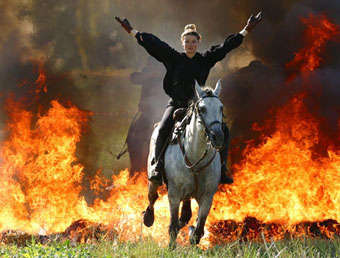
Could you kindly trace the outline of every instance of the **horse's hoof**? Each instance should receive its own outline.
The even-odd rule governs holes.
[[[148,227],[151,227],[153,225],[154,221],[154,210],[152,209],[148,206],[145,212],[144,211],[143,221],[144,225]]]
[[[170,242],[168,248],[170,249],[168,250],[172,250],[176,249],[177,245],[176,241],[172,242]]]
[[[189,229],[189,234],[190,244],[193,246],[195,246],[199,244],[200,240],[201,236],[200,238],[199,236],[194,234],[194,232],[196,228],[194,226],[190,226]]]

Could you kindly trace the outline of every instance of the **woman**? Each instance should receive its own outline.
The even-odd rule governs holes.
[[[166,69],[166,74],[162,84],[165,91],[170,97],[169,101],[160,123],[159,128],[159,134],[156,141],[154,162],[155,164],[154,169],[151,173],[149,180],[158,184],[162,183],[163,160],[161,159],[163,147],[171,131],[174,124],[173,113],[177,108],[187,107],[190,99],[194,97],[195,80],[202,86],[204,86],[211,68],[219,61],[223,59],[229,51],[239,46],[246,34],[254,28],[262,19],[261,11],[255,18],[252,14],[243,30],[236,34],[229,35],[221,45],[211,47],[211,49],[201,53],[197,53],[197,48],[201,39],[201,35],[196,31],[196,27],[193,23],[186,26],[181,36],[181,39],[184,52],[180,53],[150,33],[141,33],[134,29],[132,27],[127,19],[122,20],[116,16],[115,18],[127,32],[135,36],[139,44],[145,48],[148,53],[159,61],[163,63]],[[226,163],[228,150],[228,143],[220,153],[222,165],[221,178],[221,183],[232,183],[234,180],[226,175],[227,169]],[[225,140],[229,141],[228,129],[225,125]]]

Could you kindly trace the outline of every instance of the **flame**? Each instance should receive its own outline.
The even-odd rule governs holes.
[[[301,22],[307,26],[304,32],[305,47],[294,53],[294,59],[286,65],[287,69],[293,71],[288,80],[288,81],[292,80],[296,75],[298,69],[302,75],[306,77],[308,73],[314,71],[318,67],[319,67],[322,61],[321,53],[325,50],[325,46],[328,41],[339,35],[339,25],[333,24],[325,15],[315,16],[311,14],[308,18],[301,18]]]
[[[331,145],[328,150],[328,157],[316,157],[312,147],[319,143],[320,131],[319,132],[320,123],[306,108],[303,102],[304,94],[298,94],[285,106],[277,110],[275,120],[276,132],[270,137],[264,138],[260,147],[249,144],[244,152],[244,160],[239,164],[235,164],[233,168],[235,172],[235,182],[232,186],[223,188],[215,197],[213,211],[208,218],[209,222],[219,221],[227,218],[240,222],[250,215],[265,223],[276,223],[288,225],[293,225],[305,221],[322,221],[330,218],[340,221],[338,210],[340,203],[340,184],[337,183],[340,178],[339,172],[340,168],[340,152]]]
[[[59,231],[64,229],[75,219],[81,217],[81,213],[76,212],[72,207],[86,204],[83,199],[79,201],[80,184],[82,175],[82,164],[73,164],[76,160],[74,156],[76,145],[80,138],[82,125],[86,122],[88,114],[79,110],[74,106],[66,108],[56,101],[51,101],[51,106],[46,115],[41,115],[31,130],[32,117],[31,113],[21,108],[19,103],[10,98],[7,102],[7,109],[11,118],[8,127],[10,134],[9,139],[2,144],[0,152],[1,161],[0,170],[1,175],[4,179],[1,183],[0,205],[3,211],[0,218],[0,228],[5,229],[20,229],[29,232],[36,232],[43,228],[47,231]]]
[[[2,145],[0,151],[1,162],[0,167],[0,174],[3,179],[0,183],[0,206],[2,210],[0,217],[0,231],[10,230],[19,230],[33,234],[50,234],[65,231],[74,222],[83,221],[77,232],[70,231],[74,235],[82,234],[83,227],[96,223],[100,223],[124,240],[138,240],[152,235],[162,243],[167,243],[169,217],[168,202],[165,188],[161,191],[161,195],[155,207],[156,222],[154,227],[146,228],[141,225],[142,219],[142,212],[148,204],[147,195],[147,182],[146,173],[140,173],[131,179],[127,169],[112,178],[115,184],[111,185],[97,174],[91,184],[92,189],[97,193],[107,191],[109,196],[106,201],[96,199],[93,206],[89,206],[81,195],[81,183],[83,179],[83,167],[77,160],[75,156],[76,146],[80,140],[82,131],[90,114],[80,110],[74,106],[65,107],[55,100],[51,102],[51,106],[45,115],[40,114],[32,127],[33,114],[21,107],[19,102],[14,102],[13,97],[7,100],[7,108],[10,119],[8,125],[9,137]],[[186,232],[182,232],[183,237]]]

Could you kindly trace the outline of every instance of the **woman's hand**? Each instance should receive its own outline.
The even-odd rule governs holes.
[[[257,25],[262,19],[262,11],[260,12],[255,16],[252,14],[249,19],[248,18],[247,24],[244,29],[248,32],[249,32],[254,29]]]
[[[129,22],[126,18],[123,18],[123,20],[119,19],[121,18],[117,16],[115,16],[115,18],[128,33],[130,33],[133,29]]]

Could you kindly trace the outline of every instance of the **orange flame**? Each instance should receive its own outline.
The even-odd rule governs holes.
[[[46,93],[47,93],[46,76],[44,69],[44,68],[43,64],[40,63],[38,68],[39,72],[38,77],[35,82],[36,86],[35,90],[36,96],[42,91]]]
[[[150,236],[156,237],[161,243],[166,243],[168,239],[167,231],[169,220],[168,202],[165,189],[156,205],[156,226],[149,228],[141,228],[142,211],[147,207],[147,179],[144,173],[130,179],[128,170],[123,171],[117,176],[113,176],[114,185],[104,187],[109,194],[109,198],[105,201],[97,199],[91,208],[80,194],[81,190],[80,184],[83,177],[83,166],[78,162],[75,156],[76,146],[80,139],[82,129],[86,123],[89,114],[73,106],[66,108],[57,101],[51,101],[51,107],[45,115],[41,115],[32,128],[32,114],[20,107],[19,103],[9,99],[7,103],[7,108],[11,120],[8,125],[9,137],[2,145],[0,151],[1,162],[0,167],[0,174],[3,179],[0,183],[0,206],[2,210],[0,217],[0,230],[20,230],[30,233],[48,234],[65,231],[74,222],[82,219],[95,223],[101,223],[105,225],[112,231],[116,232],[122,240],[135,240]],[[103,191],[103,180],[97,175],[91,185],[95,191]]]
[[[31,128],[32,114],[20,108],[19,104],[9,98],[7,106],[11,120],[8,126],[10,131],[9,139],[2,144],[0,152],[1,158],[0,172],[3,179],[1,183],[0,205],[3,211],[0,218],[0,228],[5,229],[20,229],[30,232],[38,232],[42,229],[48,231],[59,231],[64,229],[75,219],[82,216],[78,213],[72,208],[79,206],[80,183],[82,176],[82,165],[72,163],[76,161],[74,155],[76,144],[80,139],[82,125],[86,122],[87,114],[79,110],[75,107],[65,108],[56,101],[51,102],[51,107],[46,115],[40,117],[32,130]]]
[[[302,23],[304,23],[307,27],[304,34],[305,47],[294,53],[294,59],[286,65],[287,69],[293,71],[298,70],[303,76],[307,76],[309,72],[314,71],[318,67],[319,67],[322,61],[321,54],[325,48],[326,42],[332,39],[336,36],[339,36],[339,26],[332,23],[325,15],[315,16],[311,15],[307,18],[301,18]],[[292,72],[288,81],[292,79],[296,76],[296,72]]]
[[[328,152],[328,157],[313,158],[313,146],[319,142],[319,122],[306,109],[303,103],[304,94],[296,96],[285,106],[276,112],[276,131],[272,136],[262,140],[263,144],[257,147],[250,145],[246,148],[244,160],[239,164],[234,164],[235,178],[235,183],[219,192],[215,198],[214,211],[208,218],[212,222],[228,218],[237,221],[241,221],[248,216],[252,216],[266,223],[278,223],[293,225],[303,221],[318,221],[331,218],[340,221],[339,215],[337,210],[340,205],[340,186],[337,182],[340,178],[339,172],[340,166],[340,152],[330,148]]]

